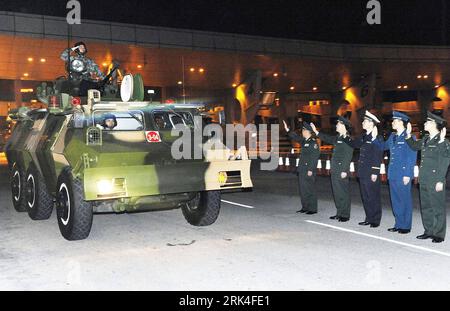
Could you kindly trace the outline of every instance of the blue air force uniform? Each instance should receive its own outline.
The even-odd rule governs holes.
[[[411,189],[417,157],[417,152],[410,147],[406,141],[406,130],[401,133],[392,133],[386,142],[381,142],[383,150],[390,150],[390,157],[388,171],[388,177],[390,190],[391,202],[395,220],[395,226],[389,231],[398,231],[401,233],[407,233],[411,230],[413,206]],[[409,117],[402,113],[394,111],[393,115],[393,119],[399,119],[406,122],[409,122]],[[411,181],[406,185],[404,185],[403,178],[408,176]]]

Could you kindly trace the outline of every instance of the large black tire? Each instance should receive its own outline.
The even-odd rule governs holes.
[[[13,163],[10,173],[10,181],[12,196],[13,206],[17,212],[26,212],[27,208],[25,194],[25,183],[26,185],[25,173],[21,167],[18,163]]]
[[[60,231],[64,238],[70,241],[82,240],[88,237],[92,226],[93,216],[93,209],[91,203],[84,201],[84,191],[82,183],[72,175],[70,167],[63,170],[58,179],[56,192],[57,196],[57,202],[56,206],[58,223]]]
[[[28,212],[30,218],[34,220],[45,220],[49,219],[52,213],[53,209],[53,197],[49,193],[45,184],[45,181],[33,163],[32,163],[29,168],[26,175],[26,196],[25,194],[27,208]]]
[[[191,225],[198,226],[208,226],[214,223],[217,219],[220,211],[221,203],[221,191],[205,191],[203,192],[199,192],[194,199],[187,203],[182,206],[182,211],[185,218]]]

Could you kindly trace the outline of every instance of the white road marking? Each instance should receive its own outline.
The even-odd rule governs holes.
[[[230,201],[222,200],[221,201],[228,204],[229,204],[238,206],[250,209],[254,209],[255,207],[247,205],[236,203]]]
[[[335,226],[307,220],[306,222],[322,226],[327,227],[346,232],[352,233],[363,236],[388,242],[420,250],[427,252],[438,254],[443,256],[450,257],[450,254],[448,253],[443,252],[423,247],[410,244],[401,242],[394,240],[373,235],[360,232],[352,230],[342,228]]]

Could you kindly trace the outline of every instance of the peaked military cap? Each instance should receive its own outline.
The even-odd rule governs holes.
[[[310,124],[306,122],[303,122],[302,129],[305,129],[311,132],[313,132],[313,130]]]
[[[406,122],[410,121],[410,118],[405,114],[397,111],[393,111],[393,119],[399,119]]]
[[[351,122],[348,119],[341,116],[339,116],[338,119],[338,121],[342,122],[347,128],[351,128],[352,126]]]
[[[446,120],[441,117],[434,114],[430,112],[427,112],[427,120],[433,121],[437,123],[438,125],[442,125],[447,122],[446,121]]]
[[[380,122],[380,120],[374,115],[368,111],[366,111],[365,114],[365,119],[369,119],[370,120],[377,124],[381,123]]]

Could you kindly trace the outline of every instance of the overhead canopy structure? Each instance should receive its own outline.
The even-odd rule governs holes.
[[[410,89],[426,89],[450,81],[450,48],[440,47],[351,45],[258,37],[112,23],[83,20],[81,25],[68,26],[64,18],[6,12],[0,12],[0,79],[49,80],[65,74],[64,62],[58,56],[68,45],[82,39],[89,45],[89,54],[104,70],[114,58],[120,60],[125,71],[141,73],[146,85],[169,87],[180,85],[203,89],[227,89],[242,82],[248,72],[261,69],[264,82],[264,90],[282,92],[335,92],[356,83],[365,75],[377,74],[377,87],[386,90],[398,90],[399,86]]]

